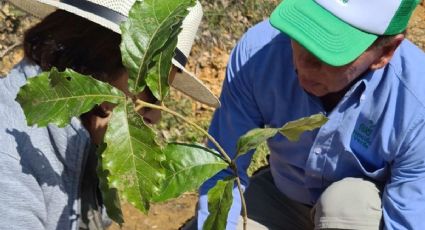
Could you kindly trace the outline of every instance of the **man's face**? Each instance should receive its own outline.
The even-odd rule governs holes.
[[[319,60],[296,41],[292,40],[293,57],[300,85],[306,91],[318,97],[324,96],[330,93],[335,93],[344,89],[371,67],[374,62],[379,58],[380,51],[375,48],[370,48],[354,61],[346,65],[337,67],[331,66]]]

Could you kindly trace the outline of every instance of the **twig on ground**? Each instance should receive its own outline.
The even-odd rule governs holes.
[[[13,45],[8,47],[7,49],[0,53],[0,59],[3,59],[8,53],[12,51],[16,48],[22,45],[22,42],[18,42],[14,44]]]

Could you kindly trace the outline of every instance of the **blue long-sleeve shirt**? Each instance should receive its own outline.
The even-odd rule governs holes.
[[[289,198],[305,204],[313,205],[330,184],[346,177],[366,177],[384,185],[382,200],[385,229],[425,229],[425,147],[425,53],[407,40],[403,41],[388,65],[381,69],[365,73],[347,93],[330,113],[326,113],[319,99],[308,94],[300,87],[294,67],[289,37],[275,29],[266,20],[248,31],[233,50],[229,62],[220,100],[222,105],[215,113],[209,130],[231,157],[235,157],[236,143],[240,136],[252,129],[260,127],[280,127],[287,122],[318,113],[325,113],[330,120],[319,129],[303,133],[299,142],[291,142],[279,134],[267,141],[270,151],[270,167],[277,188]],[[223,171],[205,183],[200,190],[200,201],[197,226],[201,227],[208,215],[207,198],[206,193],[217,180],[230,174],[230,171]],[[235,229],[240,211],[240,197],[235,189],[233,205],[229,214],[227,229]],[[238,164],[243,183],[246,187],[249,182],[246,172],[252,156],[252,152],[239,159]]]

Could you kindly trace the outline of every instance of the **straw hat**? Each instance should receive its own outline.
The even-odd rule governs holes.
[[[119,25],[126,20],[129,12],[132,6],[136,0],[7,0],[11,3],[25,11],[39,18],[43,18],[57,9],[61,9],[87,19],[111,30],[117,33],[121,33]],[[189,13],[183,22],[181,31],[178,37],[178,43],[172,63],[181,70],[176,75],[170,84],[171,86],[198,101],[213,107],[219,107],[220,104],[217,98],[198,78],[184,68],[191,50],[203,13],[200,3],[197,1],[195,6],[189,9]]]

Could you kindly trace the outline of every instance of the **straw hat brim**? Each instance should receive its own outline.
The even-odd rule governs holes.
[[[13,4],[23,10],[39,18],[43,18],[57,9],[61,9],[87,19],[111,30],[117,33],[122,34],[118,24],[103,17],[87,11],[82,10],[77,7],[64,3],[58,1],[50,0],[8,0]],[[189,71],[176,60],[173,57],[172,63],[182,71],[177,72],[172,82],[169,82],[170,86],[180,91],[186,95],[202,103],[216,108],[220,106],[220,103],[218,99],[194,74]]]

